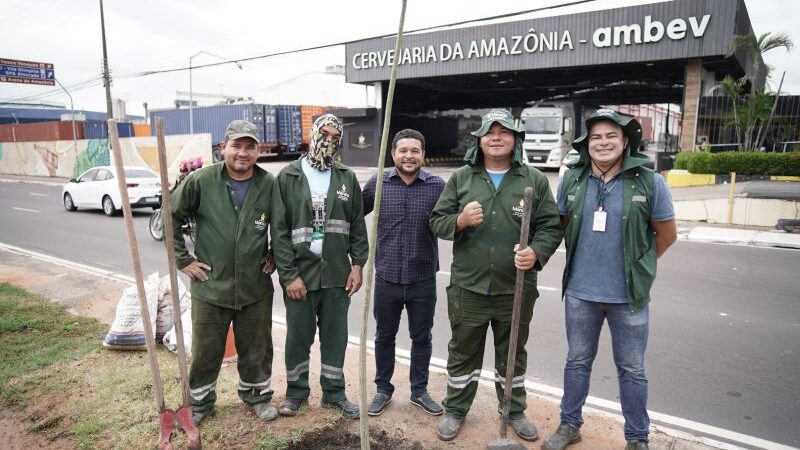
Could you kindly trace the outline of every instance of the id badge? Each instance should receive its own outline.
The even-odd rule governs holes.
[[[607,212],[601,210],[599,211],[595,211],[594,214],[593,226],[592,230],[599,232],[606,232],[606,226]]]

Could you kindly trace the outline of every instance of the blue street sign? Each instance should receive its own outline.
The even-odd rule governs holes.
[[[0,82],[11,82],[27,84],[48,85],[55,85],[55,79],[54,68],[52,64],[8,59],[0,58]]]

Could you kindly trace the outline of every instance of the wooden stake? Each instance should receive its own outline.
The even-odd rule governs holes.
[[[154,397],[158,412],[161,413],[165,410],[163,390],[161,382],[161,378],[157,360],[155,339],[150,320],[143,280],[137,242],[132,218],[132,214],[123,164],[116,119],[108,119],[108,125],[109,143],[113,152],[117,180],[121,198],[124,220],[126,228],[130,252],[143,324],[153,386]]]
[[[158,150],[158,156],[162,195],[161,210],[162,227],[165,240],[168,262],[171,298],[172,302],[175,331],[177,341],[179,369],[182,386],[182,396],[183,406],[190,406],[189,383],[186,354],[177,279],[177,271],[175,261],[174,239],[169,194],[169,186],[163,118],[159,116],[155,118]]]
[[[360,415],[360,434],[361,450],[369,450],[369,431],[367,407],[366,353],[367,329],[374,275],[375,246],[382,194],[383,175],[385,156],[389,134],[394,91],[396,82],[397,70],[397,58],[393,58],[392,67],[384,115],[384,120],[377,172],[377,180],[372,220],[369,237],[369,255],[367,265],[365,295],[361,321],[359,356],[359,393]],[[395,47],[395,55],[399,55],[403,32],[405,14],[407,0],[402,0],[398,32]]]

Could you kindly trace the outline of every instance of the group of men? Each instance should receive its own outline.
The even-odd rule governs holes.
[[[239,395],[247,408],[264,420],[297,415],[309,396],[310,347],[319,331],[321,403],[351,418],[359,417],[359,407],[346,398],[343,367],[348,336],[347,315],[351,297],[360,289],[369,251],[364,216],[380,205],[375,260],[375,392],[366,413],[382,415],[394,394],[395,343],[402,312],[405,308],[411,341],[410,402],[430,415],[443,415],[435,430],[443,441],[455,439],[473,402],[481,373],[487,329],[491,326],[495,353],[495,385],[499,406],[503,398],[516,273],[524,272],[524,286],[508,423],[522,440],[538,440],[537,427],[526,417],[526,348],[537,290],[537,275],[565,238],[567,257],[563,288],[568,345],[559,428],[541,447],[548,450],[561,449],[580,440],[581,409],[588,395],[590,372],[603,322],[608,320],[618,374],[628,450],[648,449],[647,381],[643,367],[648,328],[648,305],[658,257],[674,242],[676,235],[670,195],[663,178],[643,166],[647,159],[637,152],[642,132],[636,120],[602,109],[586,120],[587,133],[572,144],[582,156],[560,183],[556,203],[544,174],[526,164],[523,150],[524,132],[508,110],[496,109],[483,116],[480,128],[472,132],[464,165],[446,181],[422,169],[426,140],[420,132],[406,128],[393,137],[391,153],[394,167],[372,177],[362,190],[353,171],[335,160],[343,130],[341,120],[330,114],[321,115],[312,125],[308,152],[274,177],[255,164],[258,154],[258,128],[246,121],[231,121],[221,144],[223,162],[205,167],[186,179],[172,195],[177,266],[192,279],[192,359],[190,382],[193,414],[197,424],[214,413],[215,391],[228,330],[232,323],[238,356]],[[447,394],[440,406],[428,392],[438,262],[437,238],[453,241],[453,259],[446,301],[452,336],[448,345]],[[284,296],[287,327],[285,348],[286,396],[278,408],[272,405],[271,273],[277,269]],[[523,212],[523,192],[527,186],[533,189],[528,245],[518,245]],[[198,228],[193,256],[185,246],[179,225],[194,216]],[[378,175],[383,178],[381,194],[376,193]]]

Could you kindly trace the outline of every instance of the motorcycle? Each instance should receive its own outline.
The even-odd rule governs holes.
[[[201,169],[203,164],[201,157],[195,157],[181,162],[179,166],[180,175],[178,177],[174,186],[170,189],[170,193],[188,176],[196,170]],[[155,209],[149,220],[149,231],[152,238],[157,241],[163,240],[164,236],[162,213],[162,208]],[[182,225],[183,236],[189,238],[194,244],[196,236],[195,230],[196,226],[194,218],[189,218],[186,223]]]
[[[154,211],[149,220],[149,231],[152,238],[157,241],[163,240],[164,236],[162,213],[161,208],[154,210]],[[190,218],[182,227],[183,237],[188,237],[194,244],[196,235],[195,230],[195,223],[194,218]]]

